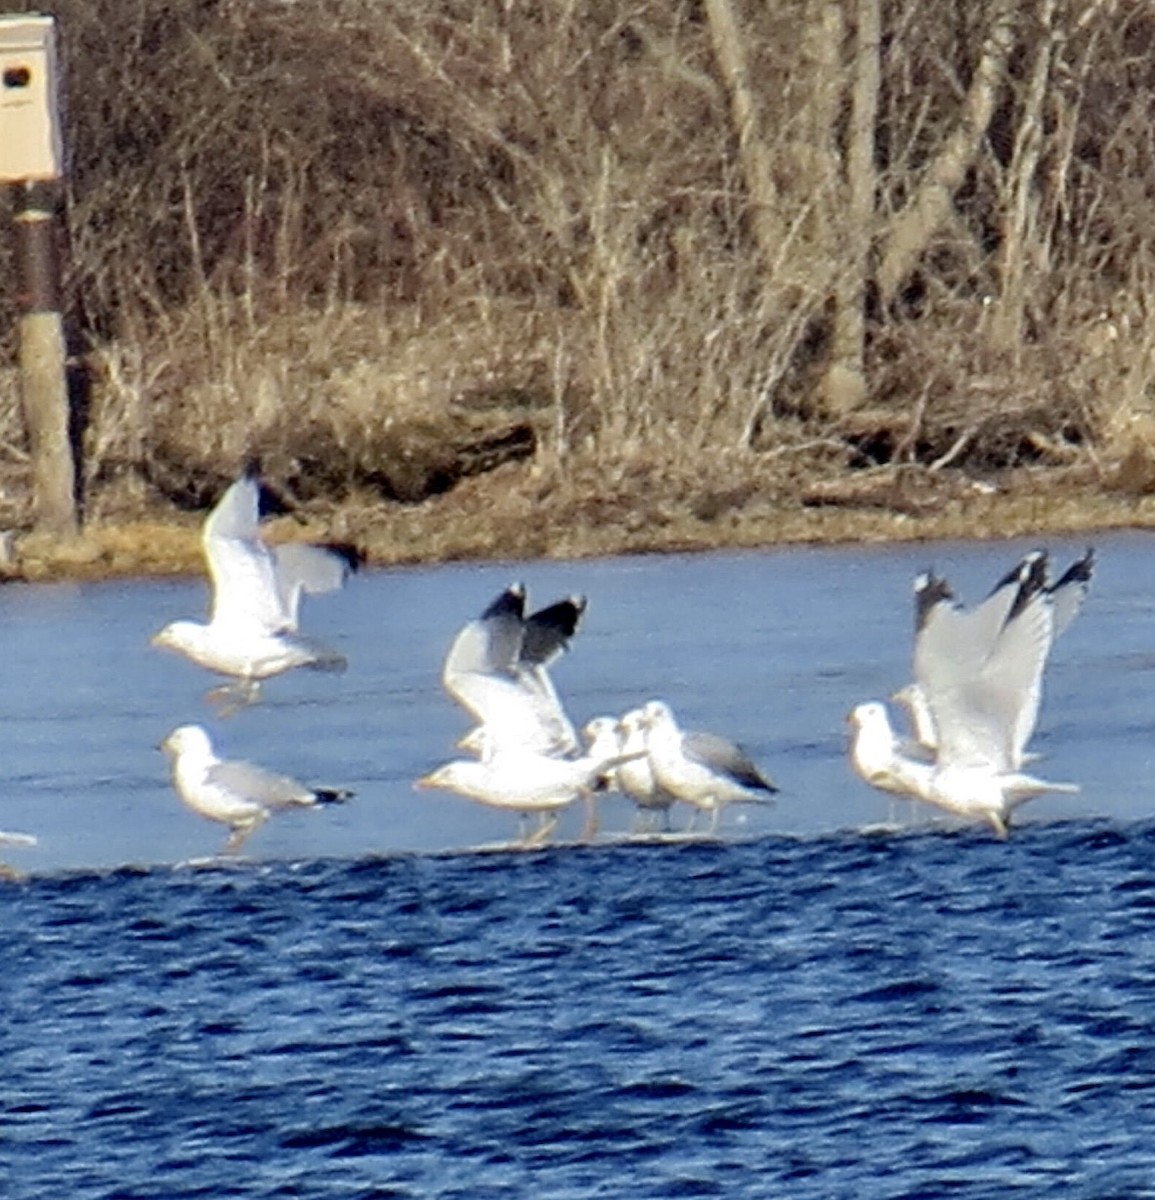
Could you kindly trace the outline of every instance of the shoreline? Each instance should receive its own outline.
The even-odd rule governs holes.
[[[478,479],[415,506],[355,499],[262,523],[270,541],[302,540],[351,542],[364,553],[366,569],[468,561],[577,559],[631,554],[686,553],[807,545],[876,544],[922,541],[999,539],[1035,535],[1042,539],[1115,530],[1155,528],[1155,497],[1108,491],[1099,484],[1039,472],[991,485],[967,480],[920,480],[917,489],[888,480],[848,481],[843,477],[812,489],[805,497],[765,496],[738,488],[729,496],[672,493],[623,498],[558,489],[543,497],[519,480]],[[12,532],[8,537],[9,558],[0,565],[0,582],[75,582],[204,574],[199,531],[204,513],[169,511],[97,518],[73,539]]]

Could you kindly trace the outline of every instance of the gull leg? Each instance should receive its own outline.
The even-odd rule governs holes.
[[[712,835],[716,834],[719,823],[722,806],[715,802],[711,809],[711,817],[709,833]]]
[[[524,844],[528,846],[537,846],[543,844],[549,837],[558,823],[558,816],[554,814],[542,814],[540,827],[526,838]]]
[[[222,852],[227,855],[233,855],[238,853],[245,842],[260,822],[253,822],[247,824],[233,826]]]
[[[599,828],[599,818],[596,795],[592,793],[586,793],[584,797],[586,806],[586,819],[582,832],[582,840],[587,842],[592,841],[596,838]]]
[[[217,706],[217,716],[222,719],[234,715],[242,709],[258,702],[260,698],[260,681],[248,676],[235,682],[211,690],[207,695],[208,700]]]
[[[1009,823],[1000,815],[994,812],[987,814],[987,818],[994,830],[997,836],[1002,840],[1006,840],[1009,833]]]

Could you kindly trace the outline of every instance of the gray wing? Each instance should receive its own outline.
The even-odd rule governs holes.
[[[453,640],[443,667],[443,682],[452,695],[456,695],[453,682],[461,675],[479,673],[512,675],[520,654],[523,640],[525,590],[520,584],[514,584],[497,597],[478,618],[468,623]]]
[[[207,776],[209,782],[226,789],[242,799],[256,803],[271,810],[310,805],[316,800],[312,790],[293,779],[267,770],[254,764],[239,760],[221,761],[209,769]]]
[[[985,764],[1002,771],[1020,767],[1024,748],[1035,726],[1041,695],[1043,667],[1053,638],[1053,614],[1048,594],[1037,591],[1024,609],[1007,624],[990,654],[980,663],[959,654],[933,653],[923,660],[927,675],[924,685],[940,738],[939,763],[959,766]]]
[[[355,562],[346,551],[304,543],[285,543],[272,548],[276,582],[282,605],[293,630],[297,628],[300,597],[303,592],[313,595],[335,591],[341,587],[355,568]]]
[[[960,668],[974,660],[964,612],[958,605],[945,580],[929,575],[922,575],[915,583],[916,627],[913,661],[915,682],[929,704],[935,681],[948,669]]]
[[[466,625],[453,641],[443,667],[442,681],[448,693],[487,729],[494,744],[532,749],[545,754],[568,753],[579,746],[575,732],[561,705],[545,667],[535,660],[556,656],[568,635],[563,631],[581,615],[570,615],[571,600],[544,610],[548,615],[535,626],[534,642],[527,656],[525,649],[524,588],[516,583],[496,598],[480,617]]]
[[[729,778],[739,785],[759,790],[776,790],[742,749],[733,742],[714,734],[692,731],[683,733],[681,747],[686,758]]]

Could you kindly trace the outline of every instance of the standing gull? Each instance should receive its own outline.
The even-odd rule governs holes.
[[[549,755],[573,754],[580,749],[576,732],[558,697],[547,669],[567,648],[586,606],[585,597],[569,597],[527,616],[525,587],[516,583],[500,594],[478,618],[468,623],[454,639],[443,666],[442,681],[447,691],[485,731],[489,747],[514,747]]]
[[[649,758],[655,779],[661,788],[678,799],[711,813],[711,833],[716,829],[722,807],[730,803],[772,804],[771,795],[779,790],[736,744],[714,734],[681,731],[671,710],[664,702],[654,700],[643,706],[641,720],[646,729]]]
[[[292,808],[309,808],[324,804],[342,802],[352,795],[351,791],[328,788],[311,788],[293,779],[244,761],[220,759],[214,752],[206,730],[196,725],[184,725],[173,730],[160,745],[171,756],[173,783],[179,797],[196,814],[228,826],[231,831],[223,853],[236,853],[250,835],[274,813]]]
[[[208,624],[184,620],[171,622],[152,638],[152,645],[174,649],[201,666],[233,678],[237,683],[214,694],[239,707],[259,698],[260,681],[297,667],[326,671],[344,671],[345,657],[298,631],[298,614],[302,593],[318,594],[338,589],[359,561],[356,555],[344,549],[293,543],[270,547],[258,535],[260,484],[254,472],[247,472],[227,489],[204,523],[201,539],[213,590],[211,614]]]
[[[868,783],[887,791],[906,794],[959,816],[987,821],[1001,838],[1007,836],[1012,814],[1024,802],[1046,792],[1077,792],[1077,785],[1044,781],[1024,772],[1025,748],[1035,728],[1041,699],[1043,670],[1054,636],[1055,596],[1038,569],[1023,571],[1007,616],[992,645],[984,652],[976,644],[972,616],[958,605],[944,579],[921,577],[918,585],[920,618],[916,673],[938,738],[933,763],[904,756],[883,705],[873,702],[857,706],[850,716],[852,730],[851,765]]]
[[[643,709],[633,709],[623,714],[619,722],[620,747],[622,754],[639,756],[623,763],[616,771],[616,781],[620,790],[632,799],[638,811],[637,829],[651,829],[656,821],[663,833],[670,830],[670,811],[676,800],[675,796],[660,785],[656,779],[648,750],[648,738]]]
[[[560,812],[579,798],[585,798],[587,806],[587,838],[595,832],[594,792],[604,774],[622,762],[622,756],[615,753],[587,754],[577,758],[565,758],[541,753],[522,745],[487,744],[488,739],[483,734],[480,760],[453,760],[415,781],[415,787],[445,789],[492,807],[517,812],[523,819],[530,815],[538,816],[538,828],[532,832],[522,831],[522,844],[539,844],[547,838],[556,825]]]

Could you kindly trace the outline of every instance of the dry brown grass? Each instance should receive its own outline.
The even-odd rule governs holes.
[[[380,561],[493,552],[563,553],[766,538],[856,535],[924,520],[915,501],[877,486],[883,471],[923,471],[928,493],[967,497],[970,479],[1037,465],[1075,471],[1087,510],[1118,524],[1118,509],[1090,502],[1098,488],[1142,496],[1155,488],[1155,325],[1147,310],[1155,259],[1148,213],[1155,181],[1147,112],[1155,80],[1155,16],[1138,0],[1058,7],[1053,80],[1044,111],[1048,136],[1031,179],[1030,266],[1010,342],[999,254],[1042,7],[1022,6],[1012,59],[982,151],[917,269],[886,312],[867,295],[866,406],[831,417],[831,300],[844,280],[838,240],[847,81],[836,56],[816,54],[809,4],[734,5],[783,236],[775,254],[758,245],[729,105],[703,8],[696,2],[532,5],[373,0],[61,0],[33,5],[59,14],[69,57],[73,306],[86,334],[93,386],[84,465],[88,524],[109,563],[126,559],[108,526],[205,504],[250,455],[321,520],[368,538]],[[879,229],[901,207],[957,115],[988,17],[984,3],[884,4],[885,46],[876,138]],[[0,372],[0,528],[27,523],[27,476],[13,376]],[[0,273],[0,316],[13,313],[11,272]],[[958,519],[981,531],[978,501],[964,501]],[[896,504],[887,528],[877,505]]]

